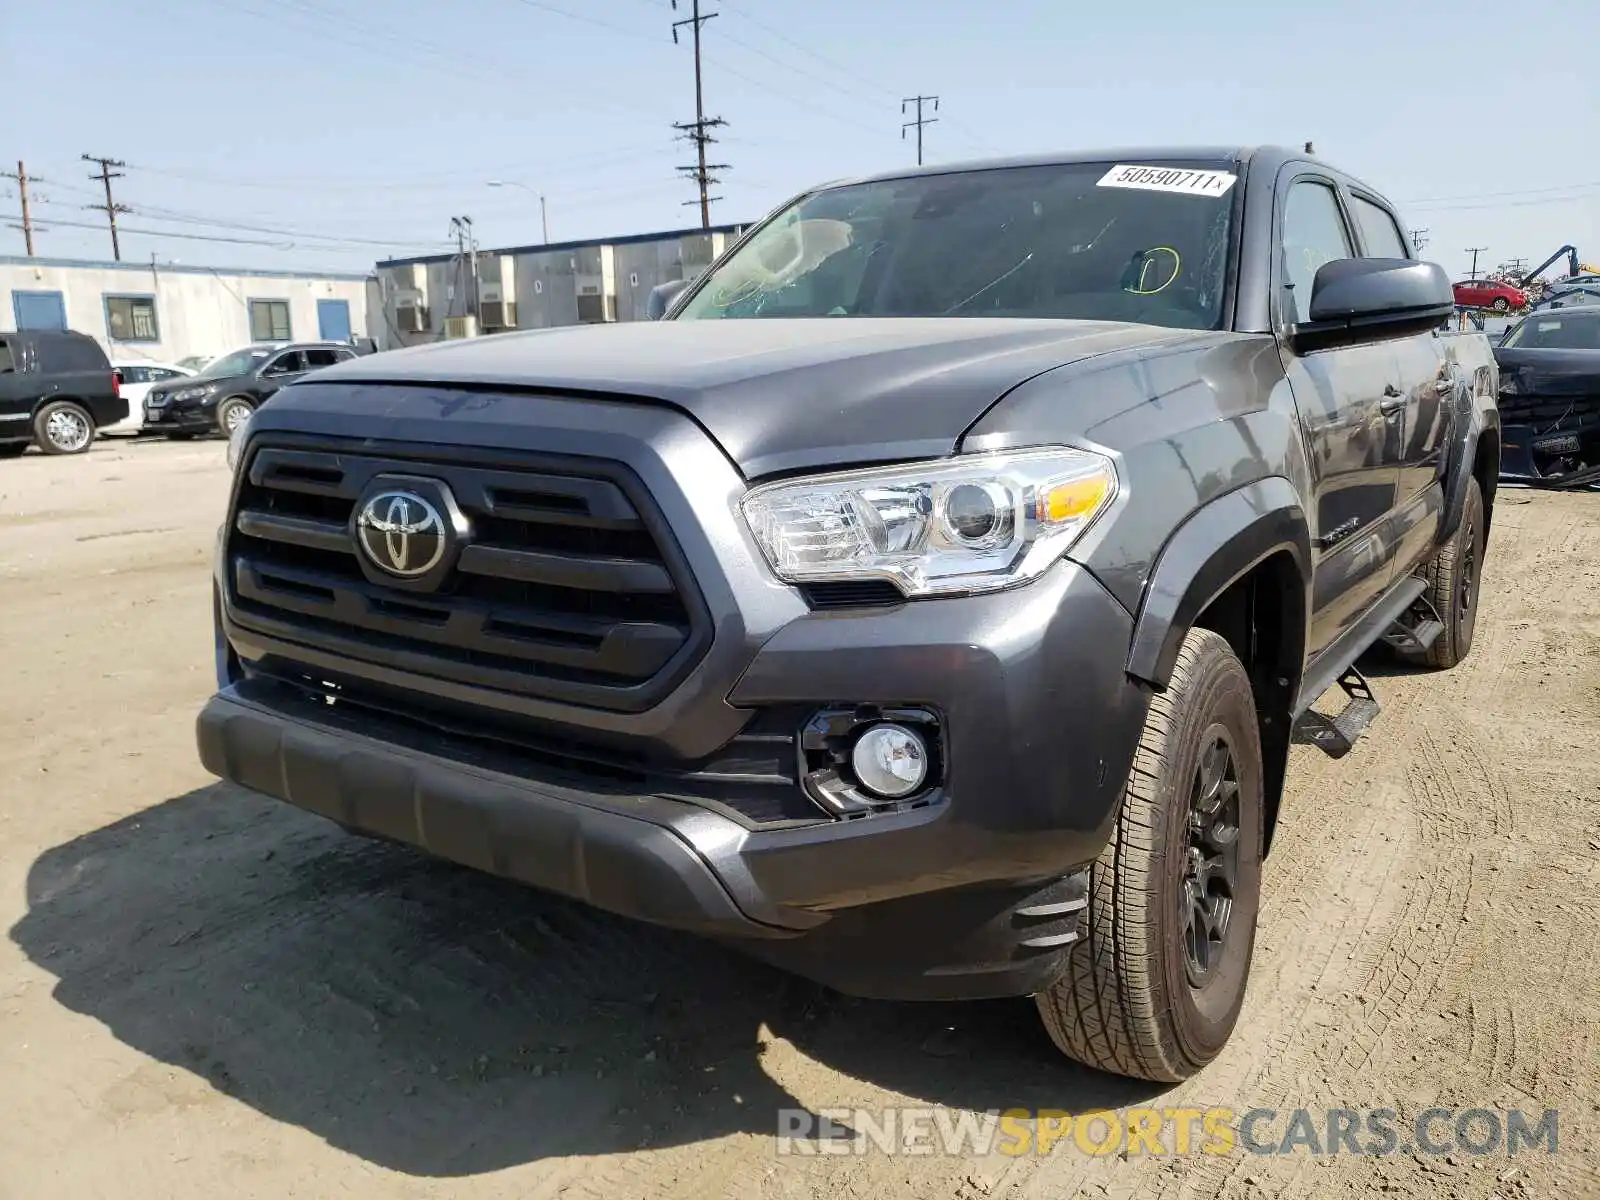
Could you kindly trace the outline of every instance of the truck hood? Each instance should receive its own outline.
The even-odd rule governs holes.
[[[1523,395],[1562,396],[1600,396],[1600,350],[1496,347],[1495,356],[1499,368],[1502,389],[1513,379]]]
[[[670,405],[687,413],[712,435],[747,478],[819,467],[946,455],[954,452],[963,433],[1007,391],[1044,372],[1109,351],[1194,339],[1197,332],[1114,322],[970,318],[674,321],[569,327],[438,343],[359,358],[315,372],[315,384],[427,384],[562,394]],[[360,388],[351,392],[351,404],[370,403],[380,413],[382,393]],[[272,401],[278,411],[294,407],[293,384]]]

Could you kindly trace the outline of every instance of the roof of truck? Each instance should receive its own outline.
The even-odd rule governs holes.
[[[832,181],[826,187],[978,170],[1085,163],[1163,163],[1176,162],[1258,164],[1272,168],[1292,160],[1314,161],[1333,173],[1351,178],[1349,173],[1327,162],[1311,152],[1279,145],[1181,145],[1113,147],[959,161],[919,167],[909,167]]]

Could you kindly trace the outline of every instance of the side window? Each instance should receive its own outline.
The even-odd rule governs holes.
[[[1378,258],[1409,258],[1405,241],[1393,216],[1379,205],[1360,196],[1353,196],[1353,209],[1357,222],[1360,227],[1367,257]]]
[[[128,365],[117,369],[123,383],[131,385],[148,383],[152,381],[156,374],[150,369],[142,366]]]
[[[1352,245],[1333,187],[1319,182],[1301,181],[1292,185],[1286,200],[1282,232],[1285,281],[1290,290],[1289,313],[1297,323],[1308,320],[1314,278],[1317,270],[1327,262],[1353,257]]]
[[[333,349],[321,348],[311,348],[304,352],[306,367],[310,370],[332,365],[340,360],[339,353]]]
[[[292,339],[289,305],[285,300],[261,300],[251,299],[248,306],[251,339],[258,342],[273,341],[281,342]]]
[[[280,355],[265,367],[262,372],[263,377],[279,377],[299,373],[305,369],[302,360],[302,351],[289,351]]]
[[[164,381],[179,377],[180,373],[168,368],[149,368],[148,371],[149,376],[152,381]]]

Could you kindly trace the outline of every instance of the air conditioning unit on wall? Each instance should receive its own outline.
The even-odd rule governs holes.
[[[486,301],[480,304],[480,324],[484,330],[516,328],[516,301]]]
[[[429,317],[427,309],[422,305],[409,304],[399,306],[396,311],[396,328],[403,333],[421,333],[429,330]]]
[[[450,316],[445,318],[444,335],[446,339],[474,338],[477,334],[477,321],[470,315],[464,316]]]

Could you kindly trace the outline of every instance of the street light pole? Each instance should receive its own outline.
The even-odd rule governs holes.
[[[538,197],[540,205],[542,239],[545,244],[549,243],[548,219],[547,214],[546,199],[544,195],[528,185],[515,181],[494,180],[488,181],[487,186],[494,187],[512,187],[520,189]]]

